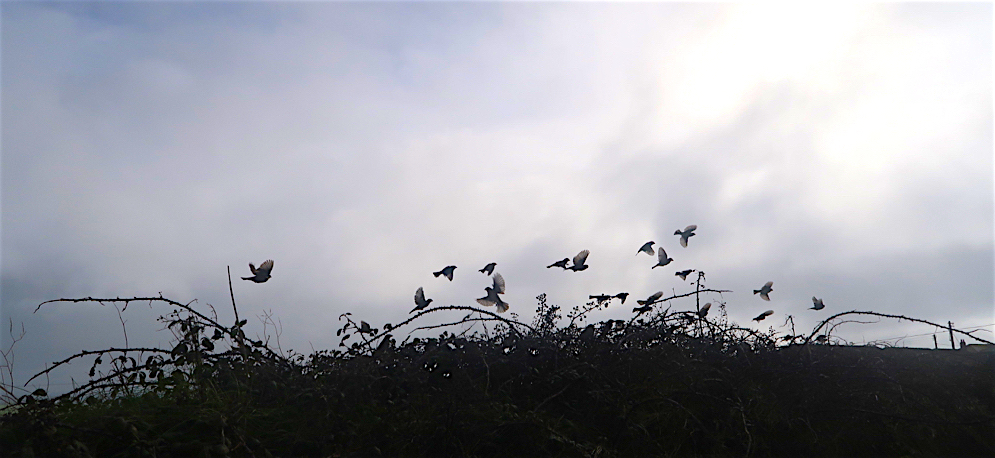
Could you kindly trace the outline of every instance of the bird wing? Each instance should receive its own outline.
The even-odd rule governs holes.
[[[646,302],[651,303],[656,301],[662,297],[663,293],[662,291],[658,291],[649,297],[648,298]]]
[[[766,301],[768,301],[770,300],[768,294],[769,293],[765,291],[761,291],[759,294],[762,299]]]
[[[579,266],[584,264],[586,260],[590,253],[590,250],[584,250],[580,252],[573,258],[573,262],[575,266]]]
[[[268,275],[273,268],[274,264],[274,260],[266,260],[261,264],[257,270],[265,275]]]
[[[251,273],[254,275],[256,274],[257,270],[253,263],[250,262],[249,265]]]
[[[680,238],[680,242],[681,246],[685,248],[687,247],[688,239],[688,235],[686,234],[682,234]]]
[[[504,278],[498,273],[493,273],[493,289],[496,293],[501,294],[505,294],[506,284]]]
[[[764,286],[765,287],[761,288],[769,292],[770,291],[772,290],[772,286],[773,282],[772,281],[768,281]]]
[[[503,313],[507,311],[510,307],[508,303],[498,300],[500,301],[496,303],[497,309],[497,313]]]
[[[664,262],[668,259],[667,253],[665,251],[663,247],[659,247],[658,250],[658,258],[659,262],[663,263]]]
[[[637,251],[637,255],[641,252],[645,252],[651,255],[653,254],[653,252],[652,245],[656,242],[651,241],[646,243]]]
[[[690,225],[686,227],[683,232],[685,232],[685,233],[693,231],[697,229],[697,226],[695,225]]]
[[[496,305],[496,302],[488,299],[488,297],[484,297],[486,298],[480,298],[476,300],[479,304],[483,305],[488,307]]]
[[[425,298],[424,294],[423,287],[419,287],[416,291],[414,298],[416,305],[421,306],[425,303]]]

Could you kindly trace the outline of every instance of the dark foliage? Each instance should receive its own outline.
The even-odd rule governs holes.
[[[530,326],[471,307],[438,307],[425,310],[400,325],[366,329],[343,314],[342,349],[286,357],[241,333],[244,321],[227,328],[184,305],[163,299],[178,310],[165,319],[178,338],[173,349],[115,349],[77,354],[67,360],[96,356],[91,382],[54,399],[39,391],[23,398],[0,419],[0,446],[5,456],[154,456],[158,457],[359,456],[995,456],[995,353],[823,345],[796,336],[778,337],[729,324],[720,305],[715,322],[686,312],[655,309],[638,319],[582,325],[587,313],[608,304],[593,302],[567,313],[568,325],[558,326],[562,312],[542,295],[536,319]],[[468,311],[464,318],[446,326],[455,328],[496,323],[491,329],[396,341],[393,334],[419,317],[446,310]],[[778,346],[782,341],[807,343]]]

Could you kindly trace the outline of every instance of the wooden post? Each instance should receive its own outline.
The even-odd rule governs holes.
[[[948,330],[952,349],[956,349],[956,348],[954,340],[952,326],[952,322],[948,321]]]
[[[934,343],[934,349],[938,349],[938,344],[936,334],[934,333],[932,337],[933,337]]]

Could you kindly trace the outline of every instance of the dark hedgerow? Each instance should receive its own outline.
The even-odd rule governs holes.
[[[695,292],[668,297],[629,320],[584,324],[588,315],[610,303],[594,301],[565,312],[541,295],[535,320],[529,325],[476,307],[444,306],[425,308],[398,325],[376,328],[342,315],[341,349],[285,355],[243,333],[244,319],[229,328],[187,305],[164,298],[74,299],[70,301],[166,303],[175,309],[163,319],[177,337],[172,348],[116,348],[78,353],[48,369],[53,370],[70,361],[93,358],[90,382],[54,398],[40,390],[15,400],[0,419],[0,448],[10,457],[49,456],[261,457],[266,456],[561,456],[596,457],[671,456],[995,456],[995,353],[846,346],[830,335],[845,314],[830,317],[807,336],[760,332],[728,322],[723,303],[708,317],[662,307],[677,300],[721,291],[696,287]],[[461,312],[456,321],[415,327],[429,314]],[[413,338],[410,331],[444,329],[436,338]]]

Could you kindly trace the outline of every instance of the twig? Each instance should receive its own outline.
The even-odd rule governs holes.
[[[235,301],[232,285],[230,270],[230,266],[228,266],[228,280],[231,298],[233,308],[235,316],[235,325],[237,326],[239,322],[239,318]]]
[[[894,315],[874,312],[862,311],[846,311],[830,316],[821,322],[815,327],[810,335],[803,341],[807,343],[828,323],[835,318],[846,315],[867,315],[904,320],[926,324],[946,329],[949,327],[943,325],[924,320],[912,318],[901,315]],[[979,338],[967,332],[950,327],[951,332],[955,332],[966,335],[976,340],[986,344],[995,345],[995,343],[984,339]]]

